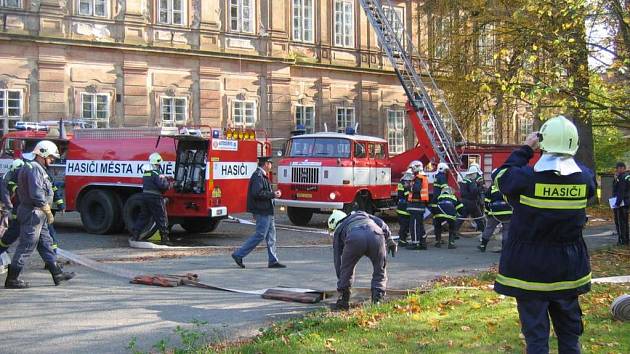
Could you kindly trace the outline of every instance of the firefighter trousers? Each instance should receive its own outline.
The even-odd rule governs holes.
[[[628,205],[623,207],[615,208],[613,209],[614,213],[615,224],[618,237],[618,245],[626,245],[630,244],[629,235],[629,225],[628,221],[629,213],[629,209]]]
[[[448,226],[449,230],[449,234],[448,241],[450,243],[454,243],[456,235],[455,226],[455,220],[451,219],[444,218],[438,217],[434,217],[433,219],[434,231],[436,239],[436,242],[441,242],[442,226],[445,221]]]
[[[482,234],[482,240],[488,242],[489,242],[491,238],[494,231],[499,224],[502,224],[502,247],[505,246],[508,239],[508,234],[510,222],[509,219],[506,221],[501,221],[496,218],[492,216],[488,216],[486,225],[484,230]]]
[[[424,208],[416,208],[410,207],[407,209],[410,215],[410,227],[411,243],[415,245],[426,245],[426,233],[424,227]]]
[[[167,239],[169,233],[167,213],[163,197],[159,195],[150,193],[142,193],[142,199],[144,202],[143,208],[140,208],[140,213],[133,227],[133,233],[134,237],[138,238],[142,236],[141,233],[148,224],[153,220],[156,224],[160,233],[162,240]],[[145,236],[149,237],[152,235],[147,235]]]
[[[465,206],[462,212],[462,217],[466,218],[470,217],[475,218],[475,222],[477,226],[477,231],[482,232],[485,228],[485,221],[483,217],[483,214],[479,205],[477,201],[473,200],[463,199],[461,203]],[[464,222],[462,219],[458,219],[456,225],[457,232],[461,227]]]
[[[559,354],[580,353],[580,349],[579,338],[583,331],[582,314],[577,296],[559,299],[529,298],[517,298],[517,307],[522,328],[522,332],[525,338],[528,354],[549,353],[550,317],[558,340],[558,350]]]
[[[43,261],[47,264],[52,264],[56,263],[56,255],[53,249],[53,242],[48,230],[48,225],[46,216],[44,212],[40,210],[20,206],[18,209],[19,233],[18,245],[12,259],[12,265],[18,269],[23,269],[26,263],[36,248]]]
[[[373,271],[371,283],[371,288],[384,292],[386,288],[387,277],[386,274],[386,247],[384,235],[372,232],[368,225],[361,225],[349,230],[343,243],[336,239],[333,246],[335,268],[338,280],[336,288],[340,291],[350,289],[353,283],[356,265],[363,256],[368,257],[373,265]]]
[[[409,215],[402,214],[398,213],[399,231],[400,242],[401,241],[406,242],[409,235],[410,217]]]

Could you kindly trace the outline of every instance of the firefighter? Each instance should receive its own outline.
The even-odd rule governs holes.
[[[149,156],[149,166],[145,165],[143,173],[143,185],[142,198],[144,202],[144,206],[141,210],[137,220],[134,224],[132,232],[133,236],[133,240],[140,240],[142,237],[141,232],[152,218],[157,225],[160,235],[162,244],[170,245],[168,221],[163,193],[167,191],[170,185],[165,175],[160,173],[160,164],[164,161],[159,153],[155,152]]]
[[[398,199],[396,212],[398,216],[399,226],[399,244],[404,247],[408,244],[407,240],[409,232],[410,219],[410,215],[407,210],[408,198],[410,192],[411,184],[413,177],[412,169],[408,169],[403,175],[397,186],[397,197]]]
[[[58,147],[51,141],[44,140],[37,143],[33,152],[33,161],[25,162],[18,175],[18,187],[17,191],[20,202],[17,212],[17,217],[19,224],[19,240],[5,283],[5,288],[22,289],[28,287],[28,283],[20,280],[19,276],[32,252],[37,249],[52,276],[55,285],[73,278],[76,274],[64,272],[58,267],[55,253],[52,247],[52,241],[48,229],[48,225],[54,222],[51,206],[53,199],[52,187],[46,170],[59,156]]]
[[[12,202],[12,199],[15,193],[17,186],[17,176],[20,168],[24,165],[24,161],[21,159],[15,159],[12,163],[10,169],[5,174],[0,181],[0,211],[1,215],[0,226],[0,253],[4,252],[12,242],[14,242],[17,237],[17,233],[7,244],[3,237],[7,231],[12,219],[14,212],[14,206]]]
[[[630,243],[629,236],[628,214],[630,203],[630,173],[626,169],[626,165],[622,162],[617,162],[616,167],[615,176],[613,182],[613,191],[612,195],[616,198],[615,204],[613,210],[616,229],[618,237],[618,245],[627,245]]]
[[[56,212],[65,212],[65,202],[64,202],[62,190],[60,189],[61,183],[56,182],[52,182],[52,176],[48,175],[52,185],[53,195],[53,203],[52,208],[53,216],[56,216]],[[49,232],[53,241],[53,249],[56,251],[58,247],[58,241],[56,235],[56,230],[53,224],[48,224]]]
[[[356,265],[364,255],[369,258],[373,266],[371,286],[371,298],[373,303],[378,303],[384,299],[387,279],[386,272],[386,258],[388,250],[394,258],[397,248],[397,243],[392,239],[390,231],[386,223],[379,218],[362,211],[356,211],[349,215],[339,210],[334,210],[328,220],[328,228],[333,233],[333,248],[334,264],[337,277],[337,289],[340,295],[333,309],[340,310],[348,310],[352,284]]]
[[[480,206],[480,200],[482,195],[482,191],[479,186],[479,177],[481,174],[481,170],[477,164],[471,164],[466,176],[460,184],[460,190],[462,202],[464,206],[462,216],[465,218],[472,217],[475,222],[477,231],[482,232],[485,228],[484,216],[483,215]],[[457,219],[456,228],[458,232],[465,219]]]
[[[453,193],[449,185],[441,188],[441,193],[436,200],[436,212],[433,216],[433,222],[436,241],[435,247],[440,248],[442,244],[441,236],[442,230],[442,223],[447,222],[449,229],[449,236],[448,249],[456,249],[455,240],[456,235],[455,230],[455,225],[457,216],[459,212],[464,206]]]
[[[448,186],[446,174],[449,168],[446,163],[440,162],[437,166],[437,172],[435,175],[433,185],[433,191],[431,196],[431,200],[429,204],[429,208],[430,212],[434,215],[440,212],[437,206],[437,200],[441,193],[442,188]]]
[[[426,250],[426,234],[423,223],[424,219],[425,205],[428,201],[429,197],[428,192],[428,180],[426,175],[424,174],[422,162],[418,161],[414,161],[412,164],[412,172],[414,176],[411,185],[411,192],[408,197],[408,207],[407,209],[410,215],[410,224],[411,242],[407,247],[408,249],[419,250]]]
[[[579,144],[578,131],[574,124],[563,116],[556,116],[543,124],[539,133],[534,132],[527,137],[525,145],[515,150],[493,176],[501,193],[506,196],[513,210],[508,240],[501,253],[499,269],[494,288],[500,294],[515,297],[528,353],[549,353],[550,315],[557,336],[559,353],[580,353],[579,338],[583,331],[582,314],[577,296],[590,291],[591,273],[588,251],[582,233],[586,220],[585,210],[588,199],[594,195],[595,189],[593,173],[587,168],[573,159]],[[533,168],[527,165],[538,145],[544,153]]]
[[[494,231],[500,223],[502,226],[502,249],[508,238],[508,232],[510,221],[512,214],[512,207],[507,203],[495,182],[494,179],[490,189],[490,190],[484,200],[487,218],[487,222],[483,232],[480,244],[478,248],[481,252],[485,252],[487,246]],[[494,176],[496,169],[492,171]]]

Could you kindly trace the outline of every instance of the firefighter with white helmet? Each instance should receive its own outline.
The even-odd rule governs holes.
[[[407,210],[408,204],[408,197],[411,187],[411,183],[413,179],[413,174],[411,169],[407,169],[401,178],[397,186],[397,205],[396,212],[398,216],[399,228],[399,243],[402,247],[407,245],[407,239],[409,235],[410,215]]]
[[[156,222],[162,243],[170,246],[168,218],[166,211],[165,201],[163,195],[169,188],[170,184],[165,175],[160,173],[160,164],[164,161],[159,153],[155,152],[149,156],[148,165],[143,165],[143,187],[142,198],[145,204],[140,209],[140,213],[131,231],[133,240],[140,240],[150,238],[152,234],[143,235],[142,231],[152,219]]]
[[[462,217],[466,218],[470,217],[474,218],[477,231],[482,232],[485,228],[485,222],[481,207],[482,203],[484,190],[483,183],[483,175],[478,163],[471,163],[464,179],[459,183],[460,187],[461,199],[464,206],[462,213]],[[464,221],[463,219],[458,219],[456,225],[456,229],[458,232]]]
[[[594,175],[590,170],[573,158],[578,148],[579,138],[577,129],[571,121],[560,115],[545,121],[539,133],[530,133],[522,147],[515,150],[493,176],[499,190],[507,199],[513,209],[508,241],[502,250],[498,273],[494,288],[500,294],[515,297],[528,353],[549,353],[550,316],[558,342],[558,352],[563,353],[579,353],[581,349],[579,338],[583,331],[582,316],[577,296],[590,291],[591,273],[588,251],[582,234],[586,221],[585,209],[588,201],[595,193]],[[527,166],[538,144],[544,152],[534,167]]]
[[[384,299],[387,279],[386,272],[386,258],[388,250],[394,257],[397,250],[397,244],[391,237],[391,233],[386,223],[379,218],[362,211],[353,212],[349,215],[339,210],[334,210],[328,219],[328,229],[333,232],[333,250],[334,264],[337,277],[337,291],[341,294],[332,309],[341,310],[349,310],[350,289],[352,285],[356,265],[363,256],[368,257],[373,265],[371,287],[372,303],[378,303]]]
[[[431,202],[429,204],[430,210],[433,215],[439,212],[437,208],[437,200],[440,195],[443,188],[448,187],[448,181],[447,172],[449,168],[447,164],[443,162],[439,162],[437,166],[437,172],[434,177],[433,190],[431,198]]]
[[[408,205],[407,209],[410,215],[410,227],[411,241],[407,248],[417,250],[426,250],[426,233],[424,227],[424,214],[426,206],[429,200],[428,185],[428,179],[423,170],[423,164],[419,161],[413,161],[411,164],[412,168],[413,178],[409,195],[408,196]]]
[[[32,158],[34,161],[26,162],[20,170],[17,183],[19,187],[17,191],[20,202],[17,212],[17,219],[19,223],[19,241],[5,283],[5,288],[22,289],[28,287],[28,283],[20,280],[19,276],[33,251],[37,248],[48,269],[52,276],[55,285],[73,278],[76,274],[63,272],[56,262],[56,255],[53,249],[53,241],[50,235],[48,225],[54,223],[54,218],[51,208],[53,201],[53,191],[52,184],[46,169],[60,156],[57,146],[52,141],[44,140],[37,143],[31,154],[23,154],[28,158]]]
[[[456,249],[455,240],[455,222],[459,212],[463,208],[463,204],[456,197],[449,186],[446,186],[441,189],[441,194],[436,199],[435,213],[433,213],[433,222],[436,239],[435,247],[440,248],[442,244],[441,236],[443,223],[447,224],[449,228],[448,249]]]

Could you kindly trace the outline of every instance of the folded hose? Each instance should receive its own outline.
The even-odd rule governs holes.
[[[630,322],[630,295],[625,294],[616,298],[612,303],[610,309],[612,315],[614,319],[625,322]]]

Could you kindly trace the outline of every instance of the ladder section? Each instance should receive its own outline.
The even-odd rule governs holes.
[[[463,136],[443,96],[431,74],[427,63],[423,61],[414,45],[411,37],[403,27],[403,23],[389,0],[359,0],[359,1],[376,33],[383,49],[394,69],[401,83],[410,103],[414,108],[416,115],[430,142],[439,160],[447,163],[454,172],[461,163],[460,157],[456,150],[456,144],[429,95],[427,87],[431,89],[432,94],[436,95],[444,106],[449,124],[454,127],[459,137],[463,140]],[[414,60],[418,65],[421,73],[417,72],[414,66]],[[401,29],[397,33],[394,28]]]

